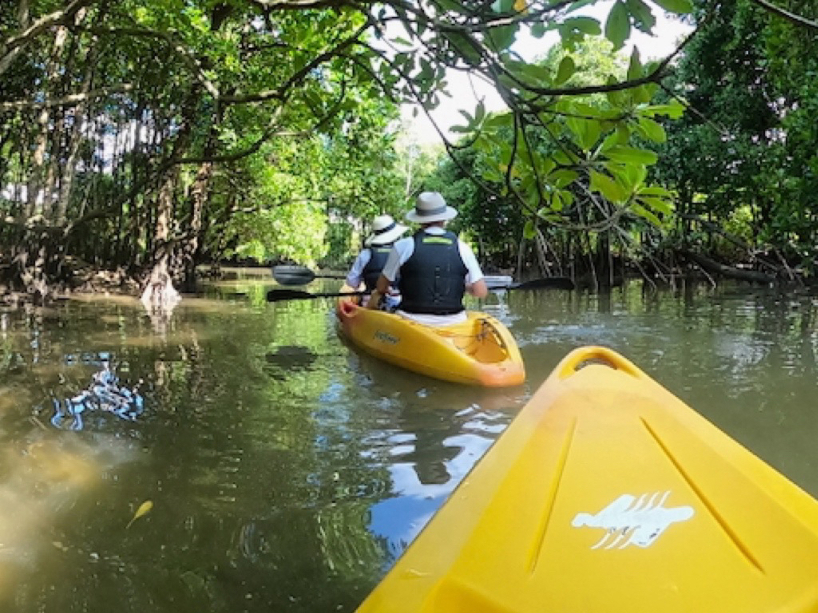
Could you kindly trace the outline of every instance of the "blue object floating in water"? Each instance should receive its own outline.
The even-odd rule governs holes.
[[[92,381],[89,388],[70,398],[63,400],[53,399],[55,412],[51,419],[51,424],[60,429],[82,430],[83,426],[82,413],[86,411],[104,411],[112,413],[123,420],[134,421],[144,410],[144,401],[138,391],[138,384],[130,388],[120,385],[119,380],[110,365],[110,354],[102,352],[99,356],[101,360],[102,369],[92,375]]]

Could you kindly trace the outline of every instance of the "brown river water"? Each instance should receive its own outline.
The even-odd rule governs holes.
[[[69,301],[53,308],[0,314],[0,611],[51,613],[105,612],[200,613],[353,611],[563,356],[580,345],[601,344],[619,351],[695,409],[813,495],[818,497],[818,415],[816,297],[743,287],[699,287],[676,291],[646,291],[636,282],[607,294],[558,291],[507,292],[471,304],[500,318],[517,338],[529,373],[525,386],[503,390],[484,390],[440,382],[391,367],[359,353],[339,340],[329,300],[265,303],[265,290],[275,286],[267,271],[240,271],[238,277],[209,287],[203,298],[186,298],[163,327],[152,323],[136,299],[96,297]],[[310,291],[334,291],[338,282],[309,285]]]

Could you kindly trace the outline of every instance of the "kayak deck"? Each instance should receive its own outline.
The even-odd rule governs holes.
[[[441,327],[426,326],[387,312],[362,308],[352,298],[343,298],[338,301],[337,313],[344,335],[365,351],[383,360],[409,370],[440,379],[466,384],[496,387],[519,385],[525,381],[525,370],[517,345],[509,331],[498,320],[484,313],[469,311],[467,322]]]
[[[449,499],[361,607],[358,612],[547,612],[572,613],[717,611],[721,613],[818,612],[818,502],[677,399],[626,359],[609,350],[591,346],[570,353]]]

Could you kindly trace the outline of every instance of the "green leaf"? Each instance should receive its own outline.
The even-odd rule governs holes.
[[[659,197],[666,198],[671,198],[672,196],[671,192],[664,188],[660,186],[650,186],[642,189],[639,193],[640,197],[643,196]]]
[[[551,71],[544,66],[533,64],[523,64],[519,69],[520,75],[528,78],[533,84],[538,85],[543,82],[548,82],[551,78]]]
[[[615,203],[621,203],[627,200],[628,195],[623,187],[610,177],[591,169],[591,173],[590,189],[603,195],[608,200]]]
[[[489,166],[484,169],[481,176],[485,181],[497,183],[502,181],[503,177],[501,173],[497,170]]]
[[[555,162],[560,165],[565,166],[571,166],[578,163],[578,158],[572,153],[568,151],[564,150],[559,150],[552,156]]]
[[[640,53],[637,47],[634,46],[630,58],[627,76],[627,80],[632,80],[637,79],[643,76],[643,72],[640,57]]]
[[[505,25],[503,26],[497,26],[490,29],[488,35],[494,46],[496,51],[500,51],[508,49],[515,41],[518,28],[518,25]]]
[[[566,207],[571,205],[574,201],[573,195],[570,191],[564,190],[560,190],[553,193],[551,204],[552,211],[558,212],[562,211]]]
[[[577,172],[572,170],[562,169],[551,173],[547,176],[549,181],[556,188],[563,188],[574,182],[579,176]]]
[[[634,21],[634,25],[643,32],[650,33],[655,25],[656,19],[649,6],[645,4],[642,0],[626,0],[627,7]]]
[[[574,203],[575,199],[573,194],[569,191],[564,191],[562,192],[563,196],[563,200],[565,204],[565,206],[570,206]]]
[[[675,99],[667,104],[661,105],[652,105],[640,110],[641,114],[648,116],[665,115],[673,119],[678,119],[683,115],[685,108],[683,104]]]
[[[605,137],[599,149],[599,153],[603,153],[612,147],[628,141],[622,141],[621,139],[620,132],[616,131],[613,131]]]
[[[605,156],[609,159],[618,162],[629,164],[635,164],[650,165],[655,164],[658,160],[658,156],[655,152],[643,149],[639,149],[632,147],[619,145],[610,148],[605,152]]]
[[[474,123],[480,124],[485,118],[486,113],[485,106],[482,100],[478,104],[476,108],[474,119]]]
[[[556,166],[555,160],[551,159],[545,159],[539,166],[539,171],[542,176],[546,176],[552,172]]]
[[[447,11],[458,12],[462,11],[463,7],[460,3],[453,0],[436,0],[440,7]]]
[[[689,0],[651,0],[656,4],[665,10],[669,12],[680,14],[691,13],[693,10],[693,3]]]
[[[545,206],[537,211],[537,216],[542,219],[546,221],[558,224],[564,222],[565,220],[561,214],[552,211]]]
[[[495,0],[491,6],[492,9],[495,13],[504,14],[512,12],[514,4],[514,0]]]
[[[592,149],[596,145],[602,130],[601,124],[598,120],[569,117],[566,122],[569,128],[575,136],[575,142],[585,151]]]
[[[594,18],[585,16],[573,17],[564,20],[563,25],[574,30],[593,36],[597,36],[601,34],[602,30],[598,20]]]
[[[622,91],[610,91],[605,93],[608,101],[613,107],[619,107],[625,104],[628,95]],[[606,84],[613,85],[621,81],[612,75],[609,75],[606,80]]]
[[[626,5],[622,1],[618,0],[609,13],[605,28],[605,37],[613,43],[614,50],[620,49],[629,36],[631,27],[630,20]]]
[[[639,164],[632,164],[610,161],[603,164],[603,166],[626,191],[628,194],[638,190],[642,186],[647,175],[647,170],[646,166]]]
[[[466,62],[472,66],[476,66],[481,62],[481,58],[475,47],[474,42],[470,37],[463,33],[459,32],[451,32],[446,35],[452,47]]]
[[[652,97],[652,92],[649,85],[646,84],[632,89],[630,92],[633,102],[637,104],[645,104],[649,103]]]
[[[664,215],[672,215],[672,204],[668,201],[660,198],[644,196],[640,193],[638,199],[641,203],[646,205]]]
[[[645,219],[655,226],[657,227],[661,227],[661,222],[659,218],[653,213],[640,205],[636,203],[632,203],[631,210],[639,216]]]
[[[556,85],[560,85],[564,83],[574,74],[576,67],[574,60],[567,54],[560,62],[556,77],[554,82]]]
[[[645,117],[640,117],[638,120],[638,125],[645,138],[657,143],[663,143],[667,141],[667,136],[664,127],[660,124],[653,120]]]
[[[538,39],[542,38],[549,29],[544,24],[540,23],[535,23],[530,30],[533,37]]]
[[[536,223],[530,219],[526,221],[523,232],[524,239],[530,240],[534,238],[536,234]]]
[[[483,126],[484,130],[498,131],[502,129],[511,127],[513,123],[513,116],[509,113],[501,113],[490,116],[484,123]]]

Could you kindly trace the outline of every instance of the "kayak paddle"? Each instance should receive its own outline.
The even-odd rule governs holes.
[[[512,290],[555,289],[573,290],[576,284],[568,277],[549,277],[536,279],[521,283],[492,287],[490,291],[505,290]],[[369,292],[346,292],[310,293],[305,291],[284,289],[272,289],[267,292],[267,302],[274,302],[292,300],[303,300],[307,299],[365,295]]]
[[[339,275],[327,275],[317,274],[313,271],[305,267],[286,265],[281,265],[272,267],[272,274],[274,279],[279,283],[283,285],[305,285],[317,278],[338,279],[345,279],[347,276]]]
[[[267,302],[273,302],[293,300],[298,300],[347,296],[362,296],[368,294],[368,292],[341,292],[319,293],[310,293],[305,291],[285,289],[272,289],[267,292]]]

